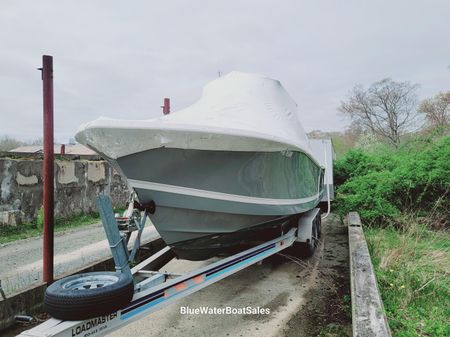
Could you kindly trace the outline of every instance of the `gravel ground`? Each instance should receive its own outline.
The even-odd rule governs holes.
[[[102,224],[96,224],[55,233],[55,276],[75,270],[88,264],[110,256],[110,252]],[[23,240],[14,241],[0,246],[0,279],[2,282],[2,286],[7,296],[19,290],[38,282],[42,279],[42,237],[36,237]],[[142,242],[146,242],[158,236],[157,232],[149,222],[144,230]]]
[[[335,218],[324,222],[322,242],[314,257],[298,263],[281,256],[276,256],[266,260],[262,264],[252,266],[233,275],[121,329],[108,336],[114,337],[137,336],[290,336],[333,336],[351,336],[351,319],[347,312],[349,289],[348,242],[346,229]],[[250,306],[270,309],[270,315],[210,315],[180,314],[181,307],[197,308],[208,307],[224,308],[224,307],[240,308]],[[192,262],[181,260],[174,260],[163,269],[170,271],[185,271],[194,269],[211,262]]]

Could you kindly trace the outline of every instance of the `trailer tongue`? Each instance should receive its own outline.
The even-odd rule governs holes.
[[[120,234],[117,222],[114,216],[110,200],[104,196],[99,196],[98,201],[100,212],[116,266],[116,272],[133,280],[134,288],[131,301],[119,309],[105,314],[96,314],[89,318],[84,318],[80,320],[67,320],[52,318],[38,326],[23,332],[20,336],[25,337],[62,336],[75,337],[100,336],[122,327],[168,305],[173,302],[254,264],[287,248],[292,247],[300,253],[312,255],[320,237],[320,213],[318,208],[314,209],[302,215],[298,222],[298,226],[291,229],[277,238],[185,274],[180,274],[152,271],[151,269],[158,270],[175,256],[168,246],[131,269],[129,267],[129,254],[124,239]],[[99,281],[100,277],[93,275],[91,281],[85,281],[89,274],[78,275],[78,283],[82,285],[70,290],[81,292],[79,294],[103,293],[109,289],[104,281]],[[90,312],[99,312],[92,309],[92,298],[85,302],[77,304],[84,307],[83,313],[88,317]],[[66,285],[69,281],[63,279],[61,283]],[[106,306],[103,312],[109,312]],[[145,223],[145,216],[141,223]]]

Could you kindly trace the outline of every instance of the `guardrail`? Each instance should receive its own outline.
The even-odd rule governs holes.
[[[351,289],[352,315],[353,337],[390,337],[391,334],[380,295],[374,271],[359,215],[357,212],[350,212],[347,217],[349,241],[350,259],[350,277]]]

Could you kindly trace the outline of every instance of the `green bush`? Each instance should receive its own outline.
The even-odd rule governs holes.
[[[43,206],[41,206],[38,211],[36,219],[36,227],[39,229],[43,229],[44,219],[44,210]]]
[[[365,223],[377,225],[395,223],[400,214],[413,212],[421,216],[439,218],[440,226],[447,226],[450,218],[449,206],[450,202],[450,134],[439,138],[434,136],[420,137],[409,141],[396,150],[386,147],[370,152],[359,149],[349,151],[345,157],[335,163],[335,182],[337,187],[336,208],[339,214],[344,215],[351,211],[357,210]]]

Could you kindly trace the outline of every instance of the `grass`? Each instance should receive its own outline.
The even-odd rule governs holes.
[[[404,229],[385,228],[367,228],[365,233],[375,270],[379,287],[391,330],[395,337],[431,336],[436,337],[450,336],[450,233],[442,231],[431,231],[420,225],[411,225]]]
[[[10,226],[6,227],[0,227],[0,244],[2,244],[18,240],[42,235],[42,226],[40,217],[38,214],[38,218],[36,223],[31,223],[19,225],[14,227]],[[92,213],[88,214],[84,214],[76,215],[70,218],[64,219],[56,219],[55,228],[55,232],[58,232],[73,228],[79,227],[100,222],[100,216],[96,213]]]
[[[348,333],[347,332],[342,326],[335,324],[330,324],[326,326],[326,327],[322,329],[318,336],[319,337],[348,337]]]

